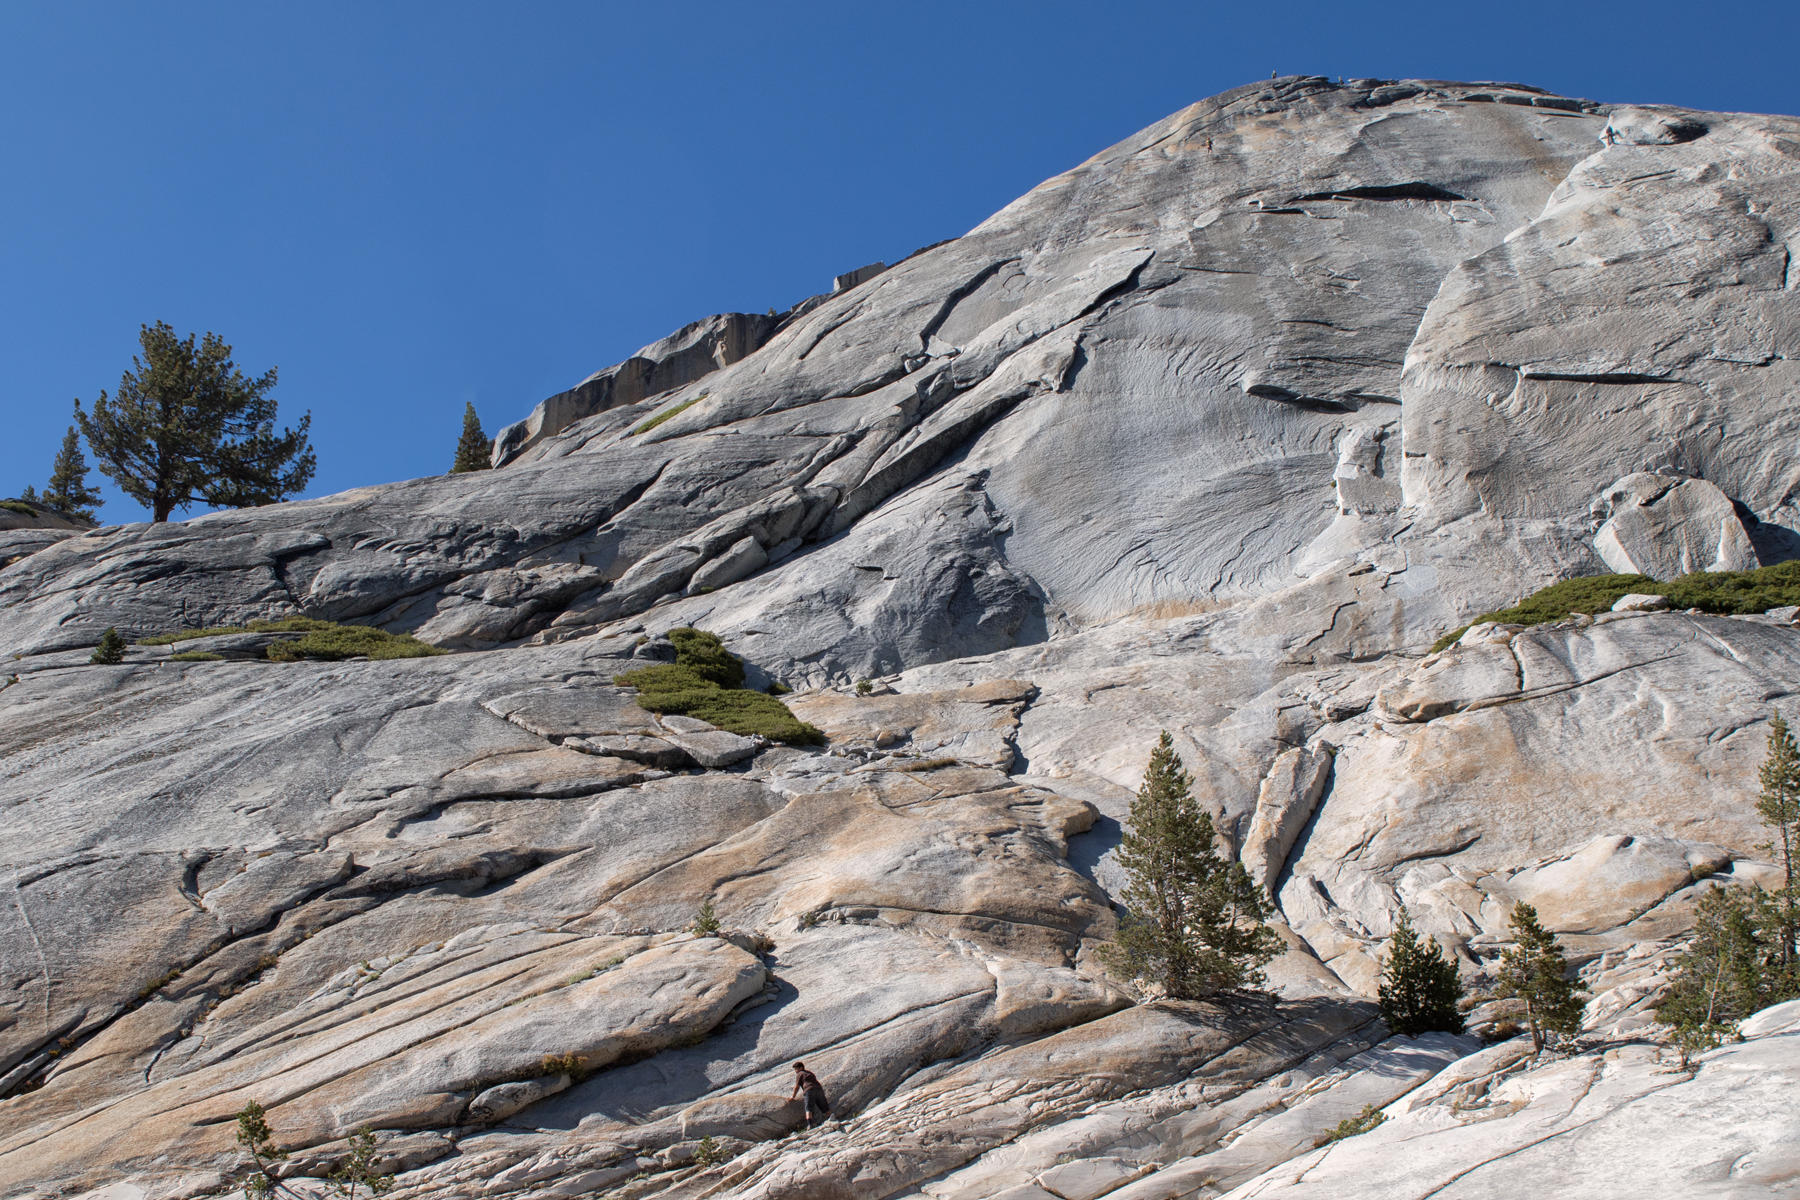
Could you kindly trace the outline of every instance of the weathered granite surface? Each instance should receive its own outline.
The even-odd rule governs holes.
[[[711,317],[547,402],[496,446],[501,469],[69,538],[0,530],[0,678],[0,1193],[131,1200],[230,1192],[241,1164],[229,1117],[254,1098],[291,1152],[285,1187],[313,1198],[354,1130],[372,1126],[400,1197],[1137,1200],[1223,1195],[1639,1195],[1674,1178],[1698,1195],[1794,1192],[1791,1010],[1773,1010],[1688,1078],[1658,1060],[1652,1013],[1700,888],[1772,880],[1750,799],[1771,713],[1800,721],[1800,635],[1791,612],[1727,619],[1645,606],[1528,629],[1478,624],[1438,655],[1425,648],[1472,616],[1568,574],[1755,565],[1795,552],[1794,418],[1781,397],[1795,349],[1793,119],[1597,105],[1513,85],[1281,78],[1200,102],[1047,182],[968,233],[769,318]],[[1224,840],[1275,898],[1287,952],[1270,965],[1270,997],[1142,1006],[1093,953],[1114,928],[1115,846],[1150,745],[1170,729]],[[1533,902],[1594,992],[1578,1051],[1532,1064],[1517,1041],[1389,1037],[1369,1000],[1400,902],[1480,987],[1504,947],[1506,908]],[[829,742],[789,748],[646,712],[614,681],[684,623],[715,630]],[[106,625],[135,636],[295,613],[411,631],[458,652],[416,661],[269,664],[254,633],[129,650],[123,667],[86,662]],[[840,1119],[809,1131],[788,1095],[797,1058],[826,1080]],[[1375,1132],[1315,1150],[1326,1129],[1370,1104],[1391,1114]],[[710,900],[720,935],[689,928]]]

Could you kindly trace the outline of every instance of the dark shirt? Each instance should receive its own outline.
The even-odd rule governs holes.
[[[823,1089],[817,1077],[811,1071],[802,1069],[796,1072],[796,1092],[816,1093],[819,1097],[823,1097]]]

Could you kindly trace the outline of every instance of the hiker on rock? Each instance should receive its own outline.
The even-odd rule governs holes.
[[[816,1118],[822,1120],[832,1115],[830,1105],[819,1079],[800,1062],[796,1062],[792,1065],[795,1072],[795,1085],[789,1100],[804,1097],[806,1127],[811,1128]]]

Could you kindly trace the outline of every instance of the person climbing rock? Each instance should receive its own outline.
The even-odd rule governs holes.
[[[794,1089],[789,1099],[803,1098],[805,1109],[805,1119],[808,1129],[814,1124],[815,1118],[822,1120],[831,1115],[831,1108],[824,1090],[816,1075],[806,1069],[803,1063],[798,1061],[793,1064],[795,1075]]]

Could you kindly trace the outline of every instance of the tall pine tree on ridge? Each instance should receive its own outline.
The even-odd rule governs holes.
[[[46,506],[86,521],[96,521],[103,498],[99,491],[87,483],[88,465],[82,452],[78,430],[72,425],[67,431],[53,465],[51,475],[45,491],[35,498]]]
[[[131,498],[151,510],[154,522],[166,521],[174,510],[199,503],[220,507],[244,507],[277,502],[304,489],[316,468],[316,457],[307,438],[311,414],[304,415],[296,427],[275,433],[276,402],[267,395],[277,382],[275,367],[256,379],[245,376],[231,359],[231,346],[209,331],[198,343],[192,334],[181,340],[167,323],[142,326],[139,338],[142,354],[122,377],[116,395],[101,392],[89,415],[76,400],[75,417],[103,472]]]
[[[491,441],[483,431],[473,403],[466,402],[462,431],[457,447],[451,473],[460,473],[488,469],[492,466],[491,455]]]

